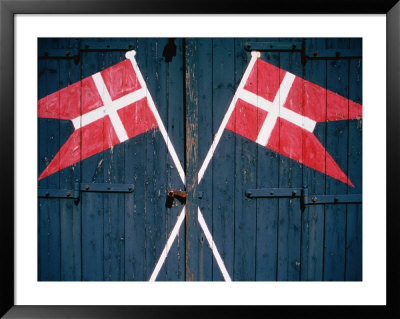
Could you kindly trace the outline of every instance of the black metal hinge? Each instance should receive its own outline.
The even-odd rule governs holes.
[[[285,42],[246,42],[245,45],[245,49],[249,51],[271,52],[276,51],[301,51],[303,46],[303,45],[302,41],[287,41]]]
[[[328,195],[315,195],[317,194],[310,195],[308,189],[309,188],[273,188],[251,189],[246,190],[246,196],[249,198],[300,198],[301,207],[303,211],[306,205],[334,204],[351,204],[362,203],[362,194],[350,194]]]
[[[302,63],[305,64],[307,60],[326,59],[362,59],[362,48],[340,49],[322,49],[318,50],[306,48],[303,41],[299,40],[293,40],[295,41],[271,42],[246,42],[244,45],[245,50],[249,51],[270,52],[301,52],[301,57]]]
[[[69,59],[73,59],[76,65],[77,64],[78,64],[80,60],[80,51],[77,49],[53,49],[47,50],[43,49],[39,49],[38,56],[39,60],[52,60]]]
[[[134,184],[117,184],[95,183],[75,183],[73,189],[38,189],[38,198],[66,198],[73,199],[79,202],[81,192],[87,192],[122,193],[128,193],[133,192],[134,188]]]

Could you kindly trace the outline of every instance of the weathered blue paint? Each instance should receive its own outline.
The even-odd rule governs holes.
[[[273,281],[277,279],[277,266],[278,244],[278,214],[279,208],[278,203],[278,199],[257,199],[257,230],[256,253],[256,280],[265,281]],[[278,154],[264,147],[258,146],[257,151],[257,188],[272,187],[279,187],[279,174],[280,160]],[[262,52],[260,58],[270,63],[279,66],[279,59],[280,57],[278,52]],[[274,39],[259,39],[264,42],[274,41]],[[247,63],[248,57],[246,57],[243,68],[245,68]]]
[[[302,230],[301,253],[301,280],[308,281],[321,281],[323,278],[324,227],[325,213],[325,206],[312,206],[306,208],[302,216]],[[308,60],[304,68],[304,78],[325,88],[327,87],[326,82],[327,75],[326,60]],[[303,181],[312,193],[325,194],[325,175],[308,167],[303,167]],[[322,145],[326,148],[326,143],[325,139],[326,133],[326,122],[317,123],[314,133]],[[325,39],[305,39],[305,46],[315,50],[325,49],[326,45]]]
[[[199,91],[198,112],[198,129],[200,133],[198,137],[198,158],[201,163],[206,156],[209,147],[212,143],[213,137],[213,133],[218,128],[214,126],[213,115],[213,94],[208,93],[213,91],[213,74],[212,70],[213,60],[213,39],[197,39],[198,60],[199,68],[197,74],[198,87]],[[203,180],[198,187],[198,204],[204,216],[204,218],[211,232],[213,231],[213,200],[214,196],[213,191],[213,166],[211,164],[206,172]],[[213,281],[213,269],[215,261],[206,239],[205,235],[201,230],[200,235],[199,264],[201,265],[199,271],[199,280],[209,281]]]
[[[61,257],[60,262],[61,280],[66,281],[81,281],[81,207],[80,203],[76,204],[72,200],[60,199],[60,231]],[[71,59],[62,59],[58,61],[60,66],[59,79],[59,88],[65,87],[80,80],[80,66]],[[80,162],[61,171],[59,175],[60,181],[59,188],[74,188],[75,178],[79,178],[80,170]],[[59,121],[60,126],[59,131],[60,147],[64,143],[66,138],[72,133],[73,127],[69,121]],[[68,39],[64,39],[59,42],[60,48],[66,48],[61,51],[70,51],[79,49],[79,44],[78,40]]]
[[[190,280],[221,281],[223,277],[197,219],[197,209],[200,208],[230,277],[236,281],[362,280],[362,204],[310,205],[301,212],[299,199],[281,198],[247,198],[245,189],[307,186],[310,193],[323,195],[362,194],[362,120],[318,123],[313,132],[354,184],[355,189],[229,131],[224,132],[201,183],[197,186],[197,173],[206,155],[250,59],[250,53],[245,48],[245,42],[263,45],[267,42],[273,43],[275,48],[284,47],[291,42],[303,42],[307,52],[331,52],[342,49],[346,52],[361,52],[361,39],[175,39],[176,55],[167,63],[163,54],[164,47],[172,42],[167,39],[39,39],[39,52],[48,52],[48,58],[39,58],[39,99],[125,59],[126,50],[135,49],[137,62],[186,174],[188,199],[186,218],[156,280]],[[75,183],[135,184],[133,193],[100,193],[82,192],[78,205],[71,199],[38,198],[38,266],[38,280],[135,280],[144,281],[149,279],[182,208],[181,204],[165,209],[165,197],[168,189],[185,190],[159,130],[155,129],[97,154],[40,181],[39,188],[72,189]],[[360,58],[342,59],[333,56],[304,59],[301,51],[289,52],[261,52],[261,59],[362,104],[362,67]],[[38,172],[42,171],[73,131],[70,121],[39,119],[39,147]],[[79,60],[61,56],[66,49],[79,54]]]
[[[39,200],[38,229],[39,236],[38,249],[38,279],[46,281],[57,281],[61,279],[60,268],[60,204],[59,199],[51,199],[47,200]],[[59,121],[47,119],[42,119],[38,121],[42,131],[39,134],[39,168],[43,169],[56,153],[59,147]],[[39,63],[39,97],[46,95],[49,92],[55,91],[59,89],[59,64],[57,60],[41,60]],[[59,188],[59,176],[51,176],[40,184],[41,187],[52,188]]]
[[[203,92],[199,91],[199,80],[198,73],[202,66],[199,62],[199,44],[197,39],[185,39],[185,47],[184,51],[185,57],[185,129],[185,145],[186,143],[185,158],[186,188],[187,192],[186,218],[185,222],[186,232],[186,257],[185,280],[190,281],[195,281],[199,280],[202,266],[200,257],[203,246],[201,242],[201,233],[199,228],[198,217],[197,173],[200,166],[198,155],[198,149],[199,125],[198,121],[199,107],[199,97]]]
[[[95,281],[101,281],[105,280],[104,275],[104,205],[104,194],[98,193],[86,193],[82,195],[82,280]],[[81,162],[81,175],[82,183],[105,183],[104,177],[105,175],[105,167],[104,158],[109,150],[96,154],[86,159]],[[84,78],[102,70],[106,67],[105,62],[104,52],[82,52],[81,56],[82,70],[81,78]]]
[[[346,217],[347,209],[346,205],[327,205],[325,209],[325,235],[324,268],[324,280],[328,280],[341,281],[345,279],[345,241]],[[333,121],[326,124],[326,140],[327,150],[347,175],[348,129],[348,121]],[[332,88],[335,92],[347,98],[349,84],[348,79],[349,65],[349,61],[345,60],[335,60],[327,62],[327,86]],[[326,177],[326,194],[343,194],[347,193],[347,185],[331,178]],[[344,48],[348,48],[349,43],[349,39],[327,40],[327,47]]]
[[[106,275],[108,274],[108,280],[124,280],[125,274],[125,224],[125,194],[119,193],[121,194],[105,194],[105,196],[108,200],[108,211],[106,211],[107,222],[109,233],[107,233],[108,239],[105,243],[105,256],[107,252],[110,256],[110,260],[109,263],[105,265]],[[125,158],[125,145],[118,144],[113,148],[105,162],[108,167],[107,172],[107,178],[106,182],[111,184],[116,183],[116,184],[125,182],[125,170],[118,169],[121,167],[126,167]],[[112,52],[109,60],[109,64],[115,64],[125,59],[125,55],[124,52]]]
[[[234,244],[235,214],[235,179],[234,175],[235,169],[235,135],[226,131],[223,135],[212,160],[213,170],[212,183],[211,187],[213,196],[212,223],[208,225],[213,235],[214,240],[220,254],[231,277],[234,277],[233,273],[235,265],[234,255],[234,251],[238,243]],[[213,57],[211,70],[212,74],[213,96],[212,94],[213,116],[213,122],[214,132],[218,129],[234,94],[235,78],[234,67],[235,63],[234,46],[234,39],[227,39],[220,38],[212,40],[212,47]],[[223,280],[221,272],[214,258],[213,259],[213,280]],[[209,149],[210,144],[204,146]],[[209,214],[212,212],[205,212]]]
[[[346,235],[346,265],[345,280],[358,281],[362,280],[362,204],[356,205],[347,205]],[[348,174],[356,188],[348,187],[348,193],[351,194],[357,193],[362,195],[362,120],[357,121],[349,121],[348,150]],[[362,59],[350,60],[349,73],[349,98],[361,104],[362,104]],[[350,39],[350,48],[355,47],[362,48],[362,39]]]
[[[256,187],[257,151],[258,146],[253,142],[227,131],[225,134],[232,136],[233,134],[235,144],[233,148],[235,152],[234,163],[235,180],[234,219],[234,266],[232,279],[242,281],[255,280],[255,273],[256,225],[256,202],[243,197],[243,189],[248,188]],[[248,64],[247,60],[249,53],[245,52],[246,60],[242,54],[244,45],[242,41],[237,41],[235,48],[237,52],[235,63],[239,66],[240,70],[239,74],[237,74],[235,84],[232,91],[234,93]],[[216,181],[219,176],[215,176]],[[229,103],[232,98],[230,96]]]
[[[182,39],[175,39],[174,42],[176,46],[176,56],[173,56],[166,66],[166,102],[165,106],[167,131],[179,157],[180,162],[183,168],[184,166],[185,134],[184,133],[184,97],[183,61],[183,50]],[[168,256],[166,262],[166,280],[181,281],[185,279],[185,227],[181,227],[179,234],[171,248],[171,252]],[[166,165],[168,181],[168,189],[177,189],[184,190],[184,186],[182,183],[170,154],[168,152]],[[167,210],[166,234],[169,235],[176,223],[178,214],[181,212],[182,207],[179,203],[179,205]],[[166,62],[160,61],[161,65]]]
[[[125,169],[126,181],[140,185],[131,196],[126,196],[125,201],[125,280],[132,281],[142,280],[147,280],[151,271],[147,269],[146,262],[146,223],[145,219],[146,209],[146,189],[145,189],[147,158],[146,148],[147,142],[147,135],[152,133],[146,133],[129,140],[125,143]],[[145,76],[145,61],[146,57],[145,44],[143,40],[132,39],[132,43],[137,47],[137,60],[142,71],[143,76]]]
[[[278,222],[279,226],[278,231],[278,251],[277,280],[294,281],[298,281],[300,277],[300,258],[301,236],[301,210],[299,201],[285,198],[286,199],[279,199],[279,203]],[[299,187],[303,184],[302,175],[302,171],[303,165],[280,154],[279,177],[279,187]],[[303,78],[303,68],[301,62],[301,54],[298,52],[282,52],[280,55],[280,63],[279,67]],[[284,139],[285,132],[280,131],[280,137]],[[281,39],[281,41],[292,41],[292,39]],[[308,151],[303,149],[303,152]]]

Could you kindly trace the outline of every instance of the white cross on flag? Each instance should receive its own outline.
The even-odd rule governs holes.
[[[301,78],[295,75],[261,60],[258,52],[252,52],[252,58],[249,64],[221,126],[231,131],[255,142],[276,152],[286,156],[349,185],[354,186],[334,160],[326,151],[324,147],[313,133],[317,122],[321,122],[362,118],[362,106],[333,92]]]
[[[126,55],[127,59],[119,63],[45,97],[38,101],[38,117],[43,118],[50,118],[70,120],[74,127],[74,131],[49,164],[41,174],[39,180],[43,178],[93,155],[154,128],[159,127],[174,161],[179,162],[167,134],[135,59],[135,51],[129,51]],[[177,167],[181,178],[183,178],[183,170]]]

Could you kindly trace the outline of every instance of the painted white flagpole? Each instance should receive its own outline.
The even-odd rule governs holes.
[[[251,59],[248,65],[242,78],[229,107],[218,130],[216,134],[212,144],[200,169],[198,175],[198,184],[200,184],[206,170],[210,161],[219,142],[225,128],[233,111],[237,101],[239,97],[239,94],[242,90],[245,84],[256,61],[260,56],[260,52],[256,51],[251,51]]]
[[[130,60],[140,84],[142,88],[146,90],[148,103],[150,108],[154,115],[159,127],[161,133],[164,139],[167,146],[169,152],[177,169],[183,184],[185,185],[186,183],[184,171],[178,157],[176,152],[171,142],[167,132],[153,100],[138,66],[136,59],[135,60],[136,51],[133,50],[126,52],[126,58]]]

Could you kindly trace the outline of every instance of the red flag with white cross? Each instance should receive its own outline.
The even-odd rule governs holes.
[[[261,59],[259,53],[252,51],[252,57],[214,141],[199,174],[200,181],[222,134],[225,128],[263,146],[354,187],[350,180],[326,150],[313,133],[317,123],[322,122],[353,119],[361,119],[363,106],[333,92],[266,62]]]
[[[159,116],[134,58],[135,52],[130,50],[127,54],[127,59],[119,63],[45,97],[38,101],[38,117],[43,118],[50,118],[70,120],[74,127],[74,131],[39,177],[39,180],[113,146],[159,126],[160,122]]]
[[[354,102],[333,92],[268,63],[257,57],[244,84],[237,93],[237,101],[227,124],[226,129],[245,137],[278,153],[286,156],[349,185],[354,186],[349,179],[326,150],[313,133],[317,122],[322,122],[362,118],[362,105]]]

